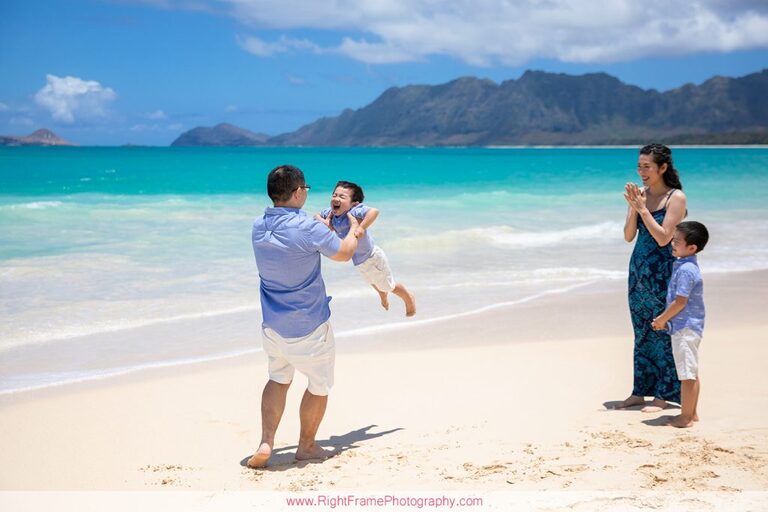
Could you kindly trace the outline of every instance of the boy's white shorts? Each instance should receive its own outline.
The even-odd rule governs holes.
[[[671,342],[673,355],[679,380],[696,380],[698,376],[698,353],[701,337],[698,333],[689,328],[684,328],[671,335]]]
[[[308,335],[298,338],[284,338],[272,329],[263,327],[262,332],[263,347],[268,356],[269,379],[281,384],[288,384],[292,382],[296,368],[308,378],[308,390],[312,395],[327,396],[334,382],[335,341],[330,322],[326,321]]]
[[[383,250],[375,245],[371,257],[356,267],[366,282],[376,287],[379,291],[386,292],[390,292],[394,290],[396,284],[386,256]]]

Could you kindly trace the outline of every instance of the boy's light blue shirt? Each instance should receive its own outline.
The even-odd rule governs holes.
[[[705,317],[705,309],[703,299],[703,281],[695,254],[687,257],[678,259],[674,262],[672,276],[668,287],[667,300],[668,307],[678,296],[688,297],[687,306],[670,320],[670,334],[674,334],[684,328],[690,328],[702,337]]]
[[[327,296],[321,273],[320,255],[333,256],[338,253],[342,241],[322,223],[309,217],[301,209],[281,207],[266,208],[264,215],[254,221],[252,231],[252,244],[261,282],[260,291],[263,325],[272,329],[283,337],[289,338],[302,337],[312,332],[330,317],[329,303],[331,298]]]
[[[353,264],[356,266],[362,263],[371,257],[375,246],[375,242],[366,229],[365,237],[359,238],[357,248],[352,258]],[[336,232],[340,238],[344,238],[348,234],[350,227],[349,220],[346,213],[340,216],[331,216],[331,222]],[[362,220],[371,208],[361,203],[348,210],[355,217]],[[331,208],[326,208],[320,212],[321,217],[326,218],[331,214]]]

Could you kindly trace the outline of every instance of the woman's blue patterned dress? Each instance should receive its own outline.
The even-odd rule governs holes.
[[[664,311],[666,304],[667,287],[671,276],[674,259],[671,252],[671,244],[660,248],[640,218],[638,218],[638,236],[629,264],[628,294],[629,306],[634,332],[634,382],[632,395],[641,396],[651,396],[668,401],[680,403],[680,386],[672,353],[670,335],[664,331],[654,331],[651,326],[653,319]],[[661,225],[666,212],[666,203],[663,208],[652,213],[655,220]]]

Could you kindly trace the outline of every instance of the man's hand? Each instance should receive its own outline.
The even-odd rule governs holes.
[[[321,222],[326,225],[329,229],[333,230],[333,228],[331,224],[331,219],[330,214],[327,218],[323,218],[320,214],[315,214],[313,218]]]
[[[357,247],[358,242],[355,236],[355,232],[359,227],[359,223],[357,219],[349,213],[347,214],[350,224],[350,230],[342,240],[341,246],[336,255],[329,257],[335,261],[345,262],[352,258]]]
[[[662,316],[660,316],[655,318],[652,322],[652,328],[657,331],[666,329],[666,323],[667,322],[663,321]]]
[[[357,230],[363,228],[360,228],[358,219],[351,214],[352,213],[347,212],[347,216],[349,220],[350,226],[350,231],[354,231],[356,238],[357,236]]]
[[[358,240],[359,239],[365,236],[366,230],[363,228],[359,226],[355,229],[355,236]]]

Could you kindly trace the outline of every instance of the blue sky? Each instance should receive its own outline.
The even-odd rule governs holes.
[[[574,74],[604,71],[630,84],[664,91],[690,82],[699,83],[715,75],[740,76],[768,68],[768,3],[764,0],[638,1],[630,0],[455,0],[448,2],[425,0],[7,0],[0,2],[0,134],[25,134],[44,126],[71,141],[81,145],[168,144],[186,129],[226,122],[272,135],[294,130],[318,118],[365,106],[391,86],[443,83],[462,76],[478,76],[499,82],[518,78],[527,68]]]

